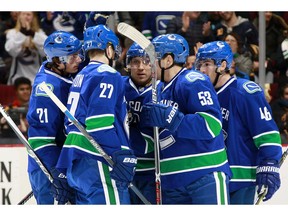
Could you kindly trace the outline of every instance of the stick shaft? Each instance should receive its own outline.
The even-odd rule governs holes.
[[[32,191],[24,197],[18,204],[19,205],[24,205],[27,201],[28,203],[29,199],[33,197],[33,191]]]
[[[152,88],[152,101],[153,103],[157,103],[157,83],[156,62],[157,58],[156,57],[155,48],[151,42],[140,32],[136,29],[134,27],[122,22],[123,23],[119,23],[117,29],[120,33],[129,38],[135,42],[142,48],[143,48],[148,55],[151,63]],[[161,182],[160,161],[160,153],[159,136],[159,132],[158,127],[153,127],[154,139],[154,148],[155,170],[155,174],[156,196],[156,204],[162,204],[161,186]]]

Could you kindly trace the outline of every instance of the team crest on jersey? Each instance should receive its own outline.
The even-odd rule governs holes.
[[[35,96],[47,96],[48,98],[48,96],[44,90],[39,86],[42,84],[38,84],[36,87],[35,94]],[[52,84],[48,83],[46,83],[47,87],[53,92],[54,86]]]
[[[261,93],[262,90],[260,86],[255,83],[251,81],[247,81],[249,82],[245,82],[243,85],[243,87],[248,93],[252,94],[258,91],[260,91]]]
[[[97,68],[97,71],[101,73],[102,72],[108,72],[115,73],[116,71],[116,70],[108,65],[103,64]]]
[[[188,73],[185,77],[189,82],[193,82],[200,79],[201,80],[205,80],[205,78],[202,74],[194,72],[192,72]]]

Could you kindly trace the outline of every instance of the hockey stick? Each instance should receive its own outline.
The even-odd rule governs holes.
[[[267,193],[267,188],[265,187],[263,191],[264,192],[262,192],[259,194],[255,203],[255,205],[259,205],[263,200],[265,196]],[[285,160],[288,154],[288,148],[287,148],[284,153],[283,153],[279,163],[280,167],[281,167]]]
[[[19,205],[24,205],[33,195],[33,191],[32,191],[22,199],[18,204]]]
[[[156,62],[156,56],[155,49],[153,45],[150,40],[149,40],[140,32],[132,26],[129,25],[123,22],[122,22],[118,24],[117,28],[118,32],[129,38],[135,42],[142,48],[143,48],[148,55],[151,63],[152,88],[152,101],[153,103],[157,103],[157,85]],[[155,174],[156,196],[156,204],[162,204],[161,181],[160,174],[161,176],[160,169],[160,153],[159,138],[159,134],[158,127],[153,127],[154,137],[154,144],[155,166]]]
[[[28,153],[36,162],[52,184],[53,184],[53,178],[49,172],[39,158],[31,147],[27,140],[10,116],[6,112],[2,105],[0,103],[0,111],[3,116],[7,121],[10,126],[27,149]],[[21,200],[18,204],[23,204],[27,202],[32,196],[29,196],[31,193],[33,196],[33,192],[30,192],[26,197]]]
[[[54,180],[52,176],[48,170],[45,166],[41,161],[34,151],[31,147],[25,136],[24,136],[15,123],[10,116],[6,112],[2,105],[0,103],[0,111],[3,116],[7,121],[10,126],[16,134],[20,140],[25,146],[27,150],[29,155],[34,159],[48,179],[51,183],[52,184],[54,185]],[[26,203],[33,195],[33,191],[32,191],[22,199],[18,204],[18,205],[22,205]],[[70,204],[69,200],[68,203],[69,204]]]
[[[40,83],[40,88],[42,88],[50,98],[58,107],[78,129],[88,140],[92,145],[101,155],[108,163],[112,168],[114,164],[113,160],[106,154],[106,153],[102,148],[86,130],[80,123],[69,111],[64,105],[48,87],[45,82]],[[129,183],[129,186],[134,192],[141,200],[144,204],[151,204],[142,194],[132,183]]]

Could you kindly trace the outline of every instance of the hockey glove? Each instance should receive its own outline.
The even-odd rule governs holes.
[[[279,170],[279,163],[277,163],[273,160],[268,160],[263,162],[257,167],[256,172],[256,183],[258,187],[257,193],[259,194],[261,191],[263,186],[267,188],[267,193],[262,201],[266,201],[270,199],[273,195],[279,188],[281,183],[280,179]]]
[[[176,131],[184,117],[184,114],[178,110],[178,107],[174,106],[169,106],[162,104],[147,103],[142,107],[141,118],[141,122],[143,119],[143,124],[147,126],[153,127],[155,126],[168,129],[169,131],[174,132]]]
[[[53,183],[51,189],[51,193],[53,196],[58,202],[58,204],[62,204],[63,205],[67,203],[69,201],[74,200],[74,194],[73,190],[68,184],[66,176],[62,173],[57,170],[56,168],[52,168],[51,171],[50,171],[53,178]]]
[[[118,150],[120,151],[115,151],[112,156],[112,161],[113,159],[114,165],[112,171],[110,172],[111,178],[122,183],[126,186],[130,185],[129,184],[133,179],[135,173],[137,161],[137,159],[132,150]]]

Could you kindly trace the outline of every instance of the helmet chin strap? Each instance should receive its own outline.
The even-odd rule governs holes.
[[[213,86],[215,87],[218,81],[221,74],[221,72],[218,72],[218,66],[215,70],[216,76],[215,81],[214,79]]]
[[[105,55],[108,60],[108,63],[111,68],[113,65],[113,59],[112,58],[110,59],[107,54],[107,49],[105,49]]]
[[[170,64],[172,65],[167,68],[163,68],[161,65],[161,60],[158,60],[160,68],[161,68],[161,82],[164,82],[164,71],[169,69],[173,67],[174,65],[174,59],[172,64]]]

